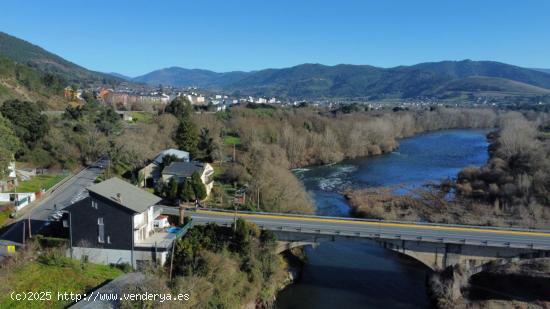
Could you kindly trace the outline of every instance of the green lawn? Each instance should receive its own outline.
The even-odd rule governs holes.
[[[45,174],[39,175],[33,177],[27,181],[21,181],[17,187],[17,192],[38,192],[42,187],[46,190],[52,187],[66,177],[66,175],[52,174]],[[13,189],[12,192],[16,192]]]
[[[222,175],[224,174],[225,170],[224,166],[223,168],[219,163],[211,163],[212,168],[213,166],[214,171],[213,176],[212,176],[214,180],[219,180]]]
[[[82,270],[79,261],[67,259],[69,261],[68,266],[57,266],[47,265],[37,261],[29,262],[12,270],[7,273],[7,277],[0,288],[0,308],[64,308],[73,302],[69,301],[58,300],[57,293],[71,292],[76,293],[84,293],[105,282],[115,278],[123,273],[120,269],[105,265],[101,265],[86,263]],[[10,295],[12,291],[19,292],[31,291],[34,292],[52,292],[52,297],[51,301],[19,301],[11,300]]]
[[[131,112],[131,115],[133,120],[131,121],[135,122],[152,123],[154,119],[154,115],[153,113],[145,112],[139,112],[133,111],[135,112]]]
[[[215,184],[223,189],[229,196],[233,196],[234,195],[236,190],[233,185],[225,183],[219,183],[219,182]]]
[[[2,227],[3,226],[5,221],[8,219],[11,212],[9,209],[3,209],[3,207],[4,206],[0,205],[0,227]]]
[[[540,131],[539,134],[539,138],[544,140],[549,139],[550,139],[550,132],[546,131]]]
[[[261,108],[256,108],[252,110],[258,115],[262,117],[273,117],[274,114],[276,110],[273,108],[269,108],[259,107]]]
[[[224,144],[230,146],[236,145],[237,146],[241,144],[241,140],[240,137],[231,135],[228,135],[224,136]]]

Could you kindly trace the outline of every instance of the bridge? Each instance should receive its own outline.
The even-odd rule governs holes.
[[[231,226],[236,218],[241,218],[256,224],[259,228],[274,231],[280,242],[281,251],[289,248],[322,242],[343,239],[363,240],[373,242],[386,248],[414,258],[433,270],[442,269],[452,265],[465,264],[475,270],[491,261],[512,260],[519,258],[550,256],[550,230],[541,230],[510,228],[498,228],[490,227],[391,221],[333,217],[264,213],[240,212],[217,210],[198,210],[185,212],[193,217],[193,224],[198,225],[213,223],[224,226]],[[163,207],[163,214],[179,215],[178,209],[173,207]]]

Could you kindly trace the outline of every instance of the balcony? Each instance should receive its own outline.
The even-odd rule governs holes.
[[[156,231],[155,233],[143,240],[136,240],[134,246],[136,247],[167,248],[171,246],[173,241],[178,238],[178,234],[166,231],[165,229],[160,231]]]
[[[168,248],[172,245],[173,241],[183,236],[192,225],[192,221],[190,221],[182,227],[170,227],[162,229],[157,230],[150,236],[143,240],[136,240],[134,244],[135,247]]]

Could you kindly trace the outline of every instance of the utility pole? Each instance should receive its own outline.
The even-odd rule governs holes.
[[[236,231],[237,215],[237,208],[236,203],[232,203],[234,204],[234,222],[233,226],[234,224],[233,230],[234,228],[234,234]]]
[[[258,185],[257,190],[257,209],[260,210],[260,188]]]
[[[178,239],[174,239],[172,247],[171,259],[170,268],[170,283],[172,280],[173,264],[174,257],[175,245],[175,244],[177,240]]]
[[[179,207],[179,224],[182,225],[184,224],[184,218],[185,220],[184,213],[184,204],[180,202]]]
[[[32,238],[31,223],[31,217],[29,213],[28,220],[28,224],[29,234],[29,238]]]
[[[236,162],[236,145],[234,142],[233,147],[233,162]]]
[[[24,220],[22,221],[23,225],[22,234],[23,238],[22,236],[22,242],[24,246],[25,243],[25,233],[26,229],[25,222]]]

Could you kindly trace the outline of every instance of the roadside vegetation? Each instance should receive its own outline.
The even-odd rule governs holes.
[[[197,226],[188,231],[185,237],[179,240],[176,245],[173,266],[172,282],[169,281],[169,262],[165,265],[166,273],[150,275],[145,284],[130,285],[125,289],[129,292],[141,292],[145,290],[158,292],[189,293],[191,297],[189,301],[177,304],[178,308],[231,308],[256,307],[265,308],[270,307],[275,299],[276,293],[288,282],[286,268],[286,263],[281,256],[276,253],[276,244],[274,235],[268,231],[261,231],[255,224],[239,219],[233,228],[220,227],[215,225]],[[168,308],[172,304],[149,302],[123,302],[122,308]]]
[[[12,209],[11,204],[5,203],[6,204],[0,203],[0,227],[2,227],[7,220],[8,220],[11,213],[12,213]]]

